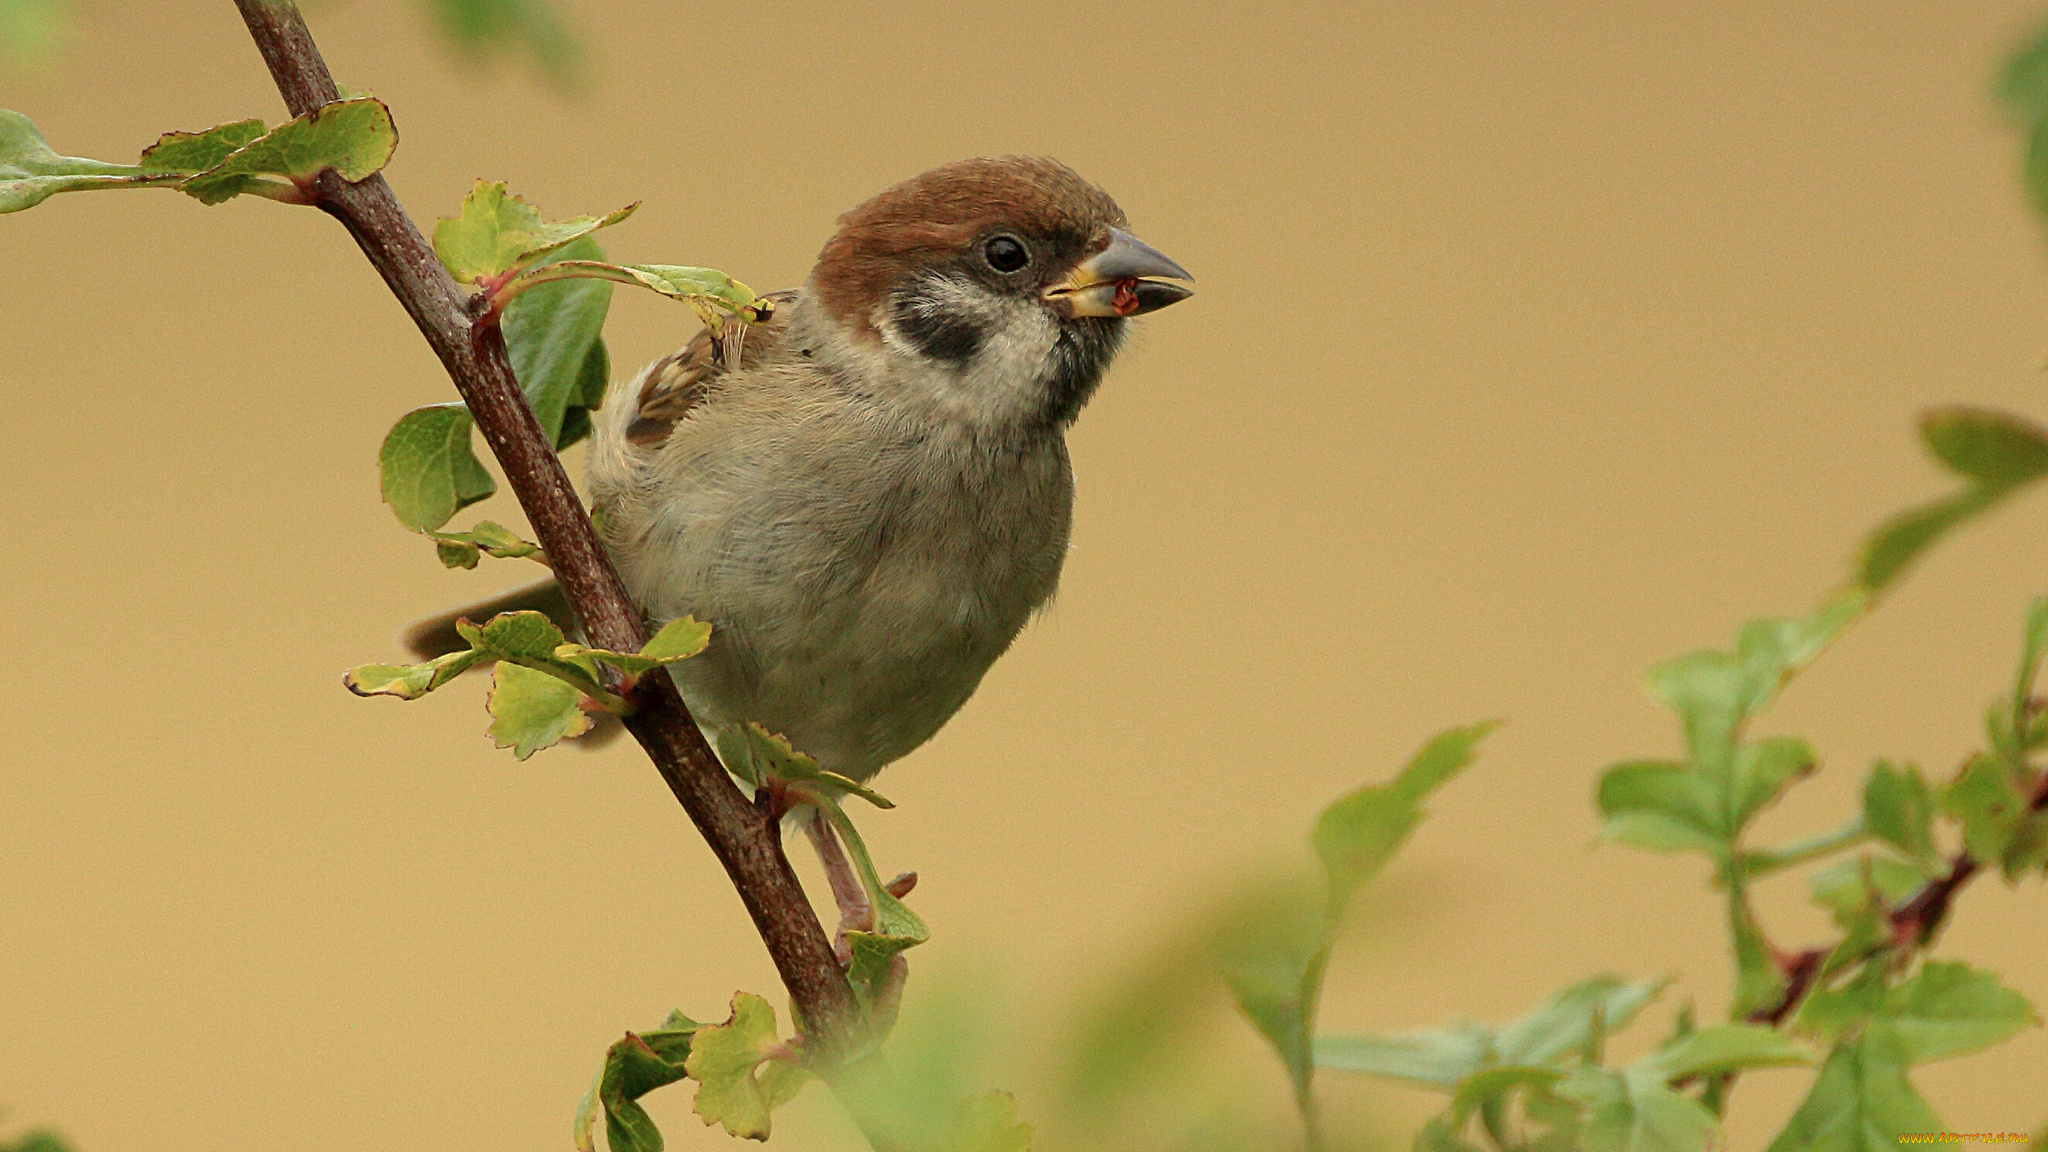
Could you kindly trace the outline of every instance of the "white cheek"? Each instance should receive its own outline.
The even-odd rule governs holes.
[[[903,391],[932,412],[985,428],[1034,420],[1042,406],[1046,365],[1059,336],[1057,320],[1034,301],[994,293],[969,280],[943,279],[929,284],[919,307],[973,318],[986,335],[975,355],[964,364],[934,360],[924,355],[887,315],[879,318],[884,345],[898,362],[912,368],[902,382]]]

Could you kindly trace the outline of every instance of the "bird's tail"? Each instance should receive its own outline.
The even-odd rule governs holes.
[[[456,632],[456,621],[464,619],[480,623],[499,613],[526,610],[543,611],[567,634],[575,634],[580,628],[556,580],[549,578],[533,584],[508,591],[488,600],[468,605],[416,622],[401,635],[401,642],[418,658],[424,660],[467,649],[470,645]]]

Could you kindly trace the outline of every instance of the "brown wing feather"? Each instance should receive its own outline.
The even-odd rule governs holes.
[[[765,320],[754,324],[726,323],[716,337],[706,328],[682,349],[657,362],[649,371],[636,402],[635,417],[627,427],[627,440],[634,445],[652,447],[664,443],[678,421],[707,396],[713,382],[723,373],[762,360],[774,348],[786,326],[789,308],[798,293],[794,288],[764,294],[777,307]]]

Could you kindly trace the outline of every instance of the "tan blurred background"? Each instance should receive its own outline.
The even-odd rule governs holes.
[[[1001,1079],[1042,1120],[1059,1047],[1116,970],[1140,963],[1254,862],[1286,858],[1326,799],[1389,770],[1433,730],[1491,715],[1513,720],[1439,803],[1332,973],[1325,1027],[1388,1029],[1512,1015],[1590,972],[1673,973],[1712,1015],[1728,987],[1717,909],[1699,864],[1595,845],[1588,789],[1604,763],[1675,748],[1674,728],[1639,688],[1647,664],[1818,597],[1877,518],[1947,487],[1913,445],[1913,414],[1947,400],[2048,412],[2048,264],[2017,187],[2017,147],[1985,99],[1989,71],[2042,4],[1525,4],[880,6],[569,4],[596,53],[584,93],[561,100],[517,67],[465,68],[439,51],[410,3],[352,0],[311,13],[338,76],[391,102],[403,136],[389,179],[422,222],[451,210],[473,177],[503,178],[555,216],[647,201],[606,243],[624,259],[715,264],[764,289],[798,282],[840,209],[937,161],[1005,150],[1059,155],[1117,195],[1141,235],[1197,272],[1200,294],[1151,321],[1072,434],[1081,497],[1063,593],[943,734],[879,781],[901,807],[862,821],[884,867],[923,873],[915,903],[935,928],[911,989],[982,988],[1022,1030]],[[0,223],[0,363],[12,412],[0,440],[0,540],[13,606],[0,663],[8,732],[0,759],[0,1104],[97,1152],[395,1147],[564,1149],[570,1112],[606,1042],[675,1008],[713,1018],[735,987],[780,993],[736,898],[651,769],[628,748],[515,761],[490,747],[474,682],[412,706],[349,697],[339,670],[390,655],[403,621],[529,576],[510,562],[446,573],[376,500],[375,448],[401,410],[451,395],[423,343],[337,226],[309,211],[154,194],[62,197]],[[1875,754],[1946,769],[1976,742],[1982,706],[2007,678],[2024,602],[2048,587],[2047,507],[2037,495],[1946,546],[1791,692],[1768,727],[1814,738],[1829,768],[1764,823],[1771,838],[1834,824]],[[0,74],[0,105],[31,113],[59,151],[123,160],[160,132],[281,110],[230,4],[96,2],[53,66]],[[1920,1074],[1951,1129],[2031,1129],[2048,1113],[2048,1034]],[[2048,1006],[2048,891],[1973,886],[1939,952],[1987,965]],[[608,334],[624,371],[688,336],[686,311],[622,290]],[[1733,1148],[1759,1148],[1796,1103],[1802,1073],[1748,1077],[1734,1097]],[[1331,1113],[1399,1130],[1436,1101],[1328,1079]],[[1259,1107],[1285,1107],[1279,1072],[1241,1029],[1210,1037]],[[778,1145],[841,1147],[831,1104],[815,1091],[792,1109]],[[674,1148],[724,1148],[676,1088],[650,1098]],[[1789,946],[1826,931],[1791,880],[1766,893],[1767,916]]]

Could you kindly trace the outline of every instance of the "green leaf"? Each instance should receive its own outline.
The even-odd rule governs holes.
[[[442,35],[458,52],[472,56],[523,49],[530,54],[546,78],[559,87],[571,87],[580,74],[583,45],[547,0],[430,0]]]
[[[1613,765],[1602,774],[1595,801],[1605,818],[1604,837],[1657,852],[1695,851],[1718,857],[1727,853],[1730,839],[1721,814],[1721,800],[1711,780],[1686,766],[1669,762],[1639,761]]]
[[[1837,926],[1848,929],[1871,908],[1873,895],[1878,899],[1880,912],[1886,912],[1919,890],[1927,880],[1926,874],[1919,866],[1888,857],[1867,855],[1842,860],[1814,874],[1808,883],[1815,902],[1831,910]]]
[[[496,558],[525,558],[542,556],[542,551],[537,544],[526,541],[497,523],[487,520],[479,522],[471,531],[451,533],[428,531],[424,534],[436,542],[438,555],[445,565],[452,568],[474,569],[479,562],[481,555],[486,553]]]
[[[360,696],[387,695],[409,700],[418,698],[445,684],[487,657],[484,653],[469,650],[449,653],[424,663],[406,666],[371,664],[352,669],[345,674],[344,684],[352,692]]]
[[[609,361],[601,336],[612,294],[611,282],[579,278],[543,284],[517,296],[505,309],[500,324],[515,375],[532,410],[558,451],[589,434],[588,410],[600,406],[609,380]],[[571,259],[602,260],[604,253],[594,240],[586,237],[572,240],[549,254],[547,260]]]
[[[1555,1068],[1514,1065],[1488,1067],[1473,1074],[1456,1086],[1450,1110],[1453,1125],[1462,1128],[1473,1112],[1503,1102],[1514,1093],[1532,1088],[1548,1090],[1564,1078],[1565,1073]]]
[[[0,108],[0,214],[24,210],[59,192],[108,188],[171,186],[180,178],[150,172],[140,167],[59,155],[51,149],[29,117]]]
[[[558,627],[544,612],[524,610],[498,614],[480,628],[463,619],[456,622],[457,633],[476,647],[505,662],[515,663],[558,679],[612,712],[623,711],[623,701],[599,684],[596,664],[580,646],[567,643]]]
[[[187,179],[180,188],[205,204],[215,204],[250,189],[270,177],[281,177],[300,189],[307,189],[321,172],[332,170],[346,183],[362,181],[383,168],[396,148],[397,134],[387,107],[374,98],[365,97],[326,104],[283,124],[234,151],[214,167]]]
[[[1583,1047],[1594,1033],[1609,1034],[1625,1029],[1639,1011],[1669,984],[1669,978],[1651,981],[1629,982],[1604,973],[1554,993],[1540,1008],[1500,1028],[1494,1046],[1499,1061],[1507,1064],[1542,1065]]]
[[[1764,1067],[1812,1064],[1816,1058],[1813,1050],[1772,1028],[1747,1023],[1710,1025],[1665,1048],[1635,1062],[1667,1082],[1708,1074]]]
[[[1871,833],[1912,859],[1924,863],[1932,862],[1937,854],[1931,827],[1935,808],[1933,793],[1915,765],[1907,764],[1902,767],[1881,760],[1874,765],[1863,792],[1864,820]]]
[[[700,1083],[693,1110],[709,1124],[720,1124],[732,1135],[766,1141],[771,1132],[771,1111],[797,1094],[809,1074],[788,1060],[788,1050],[777,1037],[775,1011],[763,998],[740,991],[732,999],[732,1014],[724,1024],[700,1026],[695,1032],[685,1066],[688,1076]]]
[[[1483,1152],[1480,1146],[1471,1143],[1464,1139],[1461,1133],[1462,1125],[1454,1124],[1448,1114],[1430,1118],[1418,1132],[1413,1145],[1413,1152]]]
[[[894,808],[894,803],[869,787],[848,777],[822,769],[814,758],[794,749],[790,742],[752,721],[721,731],[718,750],[729,770],[757,786],[771,778],[790,784],[802,784],[810,794],[835,798],[853,794],[882,809]],[[665,664],[695,654],[704,644],[696,641],[696,629],[701,629],[707,643],[710,626],[686,617],[665,627],[649,646],[660,640],[665,647],[684,654],[659,660]],[[617,654],[604,654],[608,660]]]
[[[1959,775],[1942,790],[1941,807],[1963,824],[1964,845],[1973,858],[1988,864],[2000,861],[2028,812],[2028,800],[2007,766],[1991,756],[1980,754],[1968,761]]]
[[[1770,1146],[1768,1152],[1897,1152],[1901,1133],[1932,1133],[1942,1131],[1941,1121],[1907,1079],[1905,1067],[1889,1055],[1872,1049],[1862,1037],[1840,1044],[1828,1057],[1804,1102]]]
[[[2048,434],[2031,423],[2007,413],[1952,406],[1927,413],[1922,420],[1922,436],[1928,448],[1948,469],[1987,488],[2004,489],[2020,486],[2048,473]]]
[[[1808,616],[1789,618],[1763,618],[1750,621],[1739,630],[1734,652],[1697,651],[1665,662],[1650,670],[1651,693],[1681,716],[1691,765],[1718,781],[1733,772],[1737,734],[1744,723],[1772,703],[1785,681],[1809,663],[1866,610],[1868,601],[1861,589],[1850,589],[1830,599]]]
[[[1583,1051],[1594,1038],[1620,1031],[1669,983],[1668,979],[1630,983],[1612,975],[1600,975],[1554,993],[1537,1009],[1495,1029],[1472,1024],[1389,1036],[1328,1036],[1315,1039],[1314,1058],[1319,1067],[1405,1079],[1450,1088],[1488,1066],[1547,1067]]]
[[[1954,496],[1898,515],[1877,530],[1866,545],[1857,577],[1863,588],[1875,594],[1890,585],[1921,552],[1951,530],[1997,505],[2012,493],[2048,474],[2048,434],[2029,422],[2005,413],[1955,407],[1928,412],[1922,419],[1922,440],[1938,461],[1970,483]]]
[[[1277,899],[1235,918],[1212,945],[1211,959],[1232,990],[1241,1011],[1273,1045],[1289,1072],[1298,1105],[1306,1115],[1314,1070],[1313,1035],[1316,1012],[1336,922],[1356,888],[1379,871],[1423,818],[1422,800],[1471,762],[1478,742],[1498,724],[1484,723],[1436,735],[1389,784],[1364,787],[1337,800],[1321,813],[1310,839],[1326,873],[1326,893],[1321,916],[1288,899]]]
[[[2024,122],[2029,123],[2048,117],[2048,24],[2031,31],[2015,48],[2002,67],[1993,85],[1993,97]]]
[[[2048,596],[2035,599],[2030,606],[2023,635],[2023,645],[2011,695],[2002,707],[1994,707],[1986,720],[1991,747],[2011,766],[2024,769],[2026,755],[2048,737],[2041,723],[2042,715],[2034,706],[2034,684],[2048,640]]]
[[[1285,1066],[1298,1101],[1305,1099],[1314,1071],[1313,1032],[1322,974],[1329,956],[1330,924],[1326,914],[1306,892],[1266,888],[1225,922],[1208,949],[1210,963],[1223,977],[1242,1013],[1273,1047]]]
[[[685,1078],[685,1063],[691,1049],[692,1036],[701,1026],[679,1012],[672,1012],[659,1029],[637,1034],[630,1032],[608,1049],[605,1060],[577,1110],[573,1139],[578,1152],[595,1152],[594,1127],[600,1113],[605,1117],[609,1152],[661,1152],[664,1142],[651,1118],[636,1100],[650,1091]]]
[[[27,1132],[12,1140],[0,1141],[0,1152],[73,1152],[73,1146],[53,1131],[44,1128]]]
[[[159,174],[197,174],[221,164],[228,156],[266,134],[265,126],[260,119],[249,119],[222,125],[196,133],[169,131],[141,154],[139,165],[142,171]]]
[[[1736,829],[1744,827],[1756,814],[1776,800],[1791,783],[1814,772],[1818,765],[1817,756],[1804,740],[1781,737],[1763,740],[1741,746],[1736,755],[1733,803],[1733,822]]]
[[[621,265],[595,260],[565,259],[527,271],[506,285],[502,298],[554,281],[573,278],[592,278],[645,287],[691,305],[710,328],[718,328],[727,312],[748,320],[759,320],[773,310],[773,303],[760,299],[750,288],[717,270],[697,267],[647,264]]]
[[[1031,1126],[1019,1121],[1017,1101],[1009,1093],[993,1090],[962,1099],[956,1107],[943,1152],[1029,1152],[1032,1132]]]
[[[1866,1040],[1878,1051],[1908,1067],[1988,1048],[2042,1022],[2024,996],[2000,983],[1996,976],[1960,962],[1927,961],[1913,977],[1886,992],[1884,1003],[1865,1032]]]
[[[1558,1094],[1581,1104],[1587,1112],[1580,1138],[1584,1152],[1701,1152],[1718,1145],[1719,1127],[1713,1115],[1700,1103],[1671,1089],[1655,1071],[1632,1068],[1621,1074],[1598,1068],[1585,1068],[1557,1087]]]
[[[464,200],[458,216],[437,220],[433,241],[437,256],[459,283],[469,284],[496,278],[600,229],[625,219],[639,206],[635,203],[600,217],[586,215],[551,224],[544,222],[538,211],[519,197],[509,194],[505,183],[479,180]]]
[[[494,684],[488,699],[488,709],[494,719],[488,730],[499,748],[513,748],[516,759],[523,760],[565,738],[578,736],[589,730],[592,720],[582,707],[583,696],[574,686],[552,675],[504,659],[494,666]]]
[[[1417,1031],[1387,1036],[1365,1035],[1318,1036],[1313,1043],[1314,1062],[1320,1068],[1409,1080],[1450,1089],[1478,1070],[1491,1053],[1491,1034],[1484,1028],[1469,1026]]]
[[[623,653],[568,644],[557,649],[555,655],[563,657],[587,658],[608,664],[628,675],[639,676],[655,668],[679,662],[701,653],[708,644],[712,626],[685,615],[667,624],[636,653]],[[870,791],[844,777],[817,770],[816,761],[801,757],[817,778],[826,778],[873,797],[884,807],[893,806]],[[763,729],[762,736],[787,750],[787,742],[768,735]],[[792,760],[802,756],[790,749],[789,756]]]
[[[1376,875],[1425,816],[1420,802],[1472,762],[1478,742],[1499,725],[1495,721],[1442,732],[1429,742],[1391,783],[1362,787],[1331,804],[1320,814],[1311,841],[1327,873],[1332,917],[1347,905],[1356,888]]]
[[[472,418],[460,402],[419,407],[400,418],[382,444],[379,455],[381,495],[403,524],[419,532],[441,528],[459,509],[494,494],[495,482],[477,459],[471,447]]]

